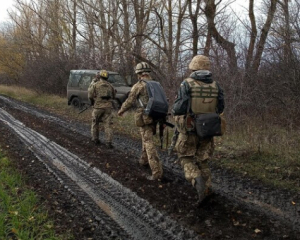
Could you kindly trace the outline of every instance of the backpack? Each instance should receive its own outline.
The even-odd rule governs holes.
[[[168,109],[169,107],[166,95],[164,90],[159,82],[153,81],[143,81],[146,83],[146,87],[149,98],[149,100],[145,108],[144,113],[149,116],[153,118],[153,120],[165,119],[168,113]]]
[[[153,120],[155,124],[159,123],[159,134],[161,145],[161,150],[163,146],[163,136],[164,124],[168,124],[166,121],[166,120],[168,113],[168,109],[169,107],[166,95],[160,83],[155,81],[143,81],[146,83],[146,87],[149,99],[149,100],[144,110],[144,114],[150,116]],[[154,128],[153,133],[155,136],[156,132],[156,128]]]

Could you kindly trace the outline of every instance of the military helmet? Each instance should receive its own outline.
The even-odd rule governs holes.
[[[109,75],[109,73],[105,70],[101,70],[99,73],[98,71],[96,75],[98,79],[100,76],[101,78],[106,79],[108,79]]]
[[[210,62],[209,58],[203,55],[198,55],[194,56],[189,65],[189,69],[194,71],[201,70],[210,70]]]
[[[151,68],[149,67],[148,63],[144,62],[139,63],[137,64],[135,69],[135,73],[150,72],[151,72]]]

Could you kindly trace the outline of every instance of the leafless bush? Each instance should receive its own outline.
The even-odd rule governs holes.
[[[66,94],[66,88],[70,69],[72,64],[66,60],[65,61],[55,58],[40,57],[35,60],[28,63],[21,77],[21,85],[25,87],[29,88],[41,93],[54,94],[65,96]]]

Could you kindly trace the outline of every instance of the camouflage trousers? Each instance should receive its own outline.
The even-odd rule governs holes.
[[[207,188],[211,188],[211,173],[210,169],[208,165],[208,161],[211,157],[213,153],[214,149],[214,143],[213,138],[211,138],[200,140],[196,134],[187,134],[179,133],[178,139],[175,147],[179,157],[182,168],[183,168],[186,180],[188,180],[194,186],[195,182],[195,178],[202,176],[201,177],[205,180]]]
[[[153,129],[151,125],[145,125],[142,127],[140,127],[140,131],[142,139],[142,152],[140,160],[139,159],[140,164],[145,165],[149,164],[150,167],[152,172],[152,176],[155,178],[161,178],[163,174],[162,164],[161,163],[159,159],[153,139]]]
[[[104,126],[105,137],[106,143],[110,143],[112,142],[113,132],[112,128],[113,120],[112,109],[110,108],[105,108],[101,109],[94,109],[92,113],[91,135],[93,141],[98,140],[99,140],[99,125],[102,121]]]

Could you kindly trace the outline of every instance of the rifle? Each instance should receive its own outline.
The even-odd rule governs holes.
[[[163,121],[163,125],[164,124],[169,127],[174,128],[175,126],[175,125],[166,121]]]
[[[170,154],[172,153],[175,146],[178,138],[179,132],[177,129],[178,128],[176,128],[173,135],[171,144],[169,148],[168,149],[168,155],[172,155]]]
[[[175,127],[174,124],[168,122],[164,119],[160,121],[158,121],[159,125],[159,133],[161,145],[161,150],[163,147],[163,133],[165,126],[173,128]]]
[[[82,113],[91,107],[93,105],[88,105],[90,106],[87,106],[82,110],[77,114],[80,114]]]

